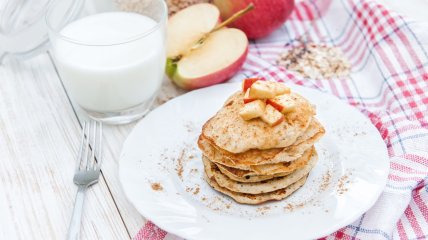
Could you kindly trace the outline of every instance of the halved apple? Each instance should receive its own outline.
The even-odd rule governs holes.
[[[265,113],[265,109],[266,105],[264,101],[260,100],[256,100],[249,103],[245,104],[243,108],[241,109],[239,113],[241,117],[245,120],[250,120],[255,118],[260,117]]]
[[[287,93],[290,93],[290,89],[283,84],[278,82],[264,81],[257,81],[251,85],[250,90],[249,96],[250,98],[263,99],[267,99],[274,98],[275,96]]]
[[[185,89],[193,89],[207,86],[222,82],[226,80],[236,73],[242,66],[246,58],[248,50],[248,40],[245,34],[241,30],[223,27],[217,29],[220,15],[219,11],[216,6],[209,4],[196,4],[177,13],[169,19],[168,23],[167,40],[167,61],[166,72],[170,79],[174,81],[177,85]]]
[[[271,105],[276,109],[282,113],[285,114],[295,110],[296,104],[294,100],[291,96],[290,94],[285,94],[277,96],[275,98],[266,100],[266,103]]]
[[[272,106],[270,105],[266,105],[265,110],[265,111],[260,117],[262,120],[271,126],[275,126],[282,122],[284,119],[284,115],[277,110]]]
[[[209,33],[220,21],[221,23],[219,10],[211,4],[197,4],[180,11],[174,16],[169,18],[167,28],[167,56],[170,57],[178,56],[193,47],[196,42],[204,36],[204,34]]]

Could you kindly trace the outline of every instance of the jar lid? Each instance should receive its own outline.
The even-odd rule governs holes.
[[[54,0],[2,0],[0,3],[0,63],[6,55],[18,58],[28,58],[39,54],[47,50],[49,41],[48,38],[48,30],[46,25],[45,16],[50,4],[53,4]],[[68,15],[63,17],[68,21],[71,21],[80,13],[83,0],[60,0],[63,1],[68,1],[70,11],[67,12]]]

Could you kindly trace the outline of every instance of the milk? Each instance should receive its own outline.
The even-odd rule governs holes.
[[[163,77],[165,60],[164,32],[162,28],[156,28],[156,22],[148,17],[139,14],[126,12],[106,12],[85,17],[77,20],[64,27],[59,34],[67,38],[51,36],[55,58],[60,74],[73,98],[86,110],[98,112],[115,112],[131,108],[151,100],[159,88]],[[140,34],[150,31],[143,38]],[[66,38],[73,39],[69,42]]]

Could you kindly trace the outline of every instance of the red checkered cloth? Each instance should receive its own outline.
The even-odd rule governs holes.
[[[322,239],[428,239],[428,62],[428,24],[404,18],[373,1],[343,0],[307,0],[298,4],[289,20],[268,38],[252,42],[247,60],[241,72],[230,81],[236,81],[253,76],[262,76],[279,81],[291,82],[320,90],[334,95],[354,106],[366,115],[378,129],[387,146],[390,159],[390,172],[385,190],[375,205],[352,224]],[[298,38],[307,32],[311,41],[340,47],[352,64],[352,76],[346,79],[324,80],[306,79],[275,64],[279,54],[298,43]],[[151,240],[181,239],[161,230],[148,221],[135,238]]]

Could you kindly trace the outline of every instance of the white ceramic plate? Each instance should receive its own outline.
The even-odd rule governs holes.
[[[119,177],[126,195],[142,215],[167,231],[187,239],[246,239],[311,239],[325,236],[353,222],[373,205],[381,193],[386,183],[389,167],[389,163],[386,147],[377,130],[363,114],[334,97],[315,90],[293,85],[292,90],[301,94],[317,106],[317,117],[326,129],[326,134],[316,146],[319,156],[319,160],[304,186],[285,200],[267,203],[257,206],[242,205],[215,191],[203,179],[203,166],[196,142],[202,126],[222,105],[229,95],[240,89],[240,84],[232,83],[215,86],[191,92],[170,101],[156,109],[139,122],[126,141],[120,159]]]

